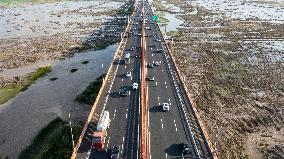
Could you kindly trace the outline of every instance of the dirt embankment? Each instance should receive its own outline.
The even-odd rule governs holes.
[[[0,39],[0,85],[4,85],[13,82],[18,82],[18,79],[25,80],[25,74],[19,72],[17,76],[6,76],[10,71],[14,71],[13,69],[25,66],[29,66],[46,61],[51,61],[56,59],[60,59],[73,54],[72,49],[75,48],[80,48],[85,41],[90,39],[90,35],[103,26],[100,26],[114,17],[111,17],[116,14],[118,8],[124,4],[123,2],[91,1],[69,1],[65,2],[32,4],[16,6],[8,6],[0,8],[1,23],[0,34],[2,35]],[[31,73],[34,70],[30,70]]]
[[[277,159],[284,158],[284,66],[283,54],[284,50],[284,31],[283,24],[272,23],[253,18],[244,20],[236,18],[230,18],[223,13],[209,10],[202,7],[195,6],[177,1],[171,1],[182,8],[186,13],[195,12],[195,13],[180,16],[185,20],[184,26],[187,28],[180,29],[181,35],[174,38],[175,43],[172,47],[177,60],[178,66],[186,76],[188,86],[194,98],[202,117],[206,124],[212,140],[217,143],[217,153],[220,158],[273,158]]]

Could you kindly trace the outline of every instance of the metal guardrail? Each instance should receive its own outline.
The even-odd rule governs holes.
[[[105,78],[104,77],[103,83],[97,96],[94,104],[93,105],[86,122],[78,140],[73,150],[73,152],[71,156],[71,159],[75,159],[77,154],[77,152],[79,148],[85,134],[88,126],[92,119],[97,105],[101,96],[102,92],[104,88],[112,68],[113,64],[113,62],[112,61],[111,65],[110,65]],[[126,28],[121,38],[120,44],[119,45],[115,53],[113,60],[114,62],[118,56],[121,56],[121,54],[118,54],[121,52],[121,48],[124,48],[125,46],[125,38],[126,33],[129,29],[130,23],[128,18],[128,23]],[[134,14],[133,12],[132,14]],[[124,47],[123,45],[124,43]]]
[[[162,36],[163,42],[164,42],[168,53],[169,53],[169,57],[171,58],[174,67],[177,72],[178,78],[180,79],[187,96],[191,104],[193,112],[195,116],[195,117],[198,121],[198,126],[200,127],[201,131],[202,132],[204,137],[205,137],[206,143],[209,149],[211,154],[214,159],[218,159],[217,154],[213,152],[215,152],[214,147],[209,137],[206,127],[201,118],[198,112],[196,107],[196,103],[193,100],[193,99],[189,93],[189,91],[186,85],[184,80],[181,79],[183,79],[181,73],[176,64],[175,61],[174,57],[173,57],[168,45],[165,40],[163,36]],[[157,25],[159,29],[158,29],[160,32],[160,34],[163,35],[160,28],[158,24]]]

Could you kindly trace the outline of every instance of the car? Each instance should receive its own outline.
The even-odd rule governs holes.
[[[148,76],[148,80],[150,81],[154,81],[154,76]]]
[[[134,51],[134,47],[133,48],[132,46],[131,51]]]
[[[147,30],[151,30],[151,28],[149,27],[144,28]]]
[[[148,68],[153,68],[153,64],[152,63],[148,63]]]
[[[165,111],[169,111],[169,103],[163,103],[162,106],[162,110]]]
[[[133,91],[134,90],[138,89],[138,83],[133,83],[132,86]]]
[[[185,143],[181,143],[182,154],[190,154],[191,153],[191,149],[190,145]]]
[[[118,93],[122,96],[125,97],[129,94],[129,91],[125,88],[123,89]]]
[[[139,36],[141,36],[141,33],[136,34]]]
[[[160,62],[156,62],[155,61],[154,66],[159,66],[160,64]]]
[[[139,58],[139,55],[135,55],[135,58]]]
[[[119,158],[119,154],[120,148],[119,146],[114,146],[111,151],[111,159],[118,159]]]
[[[163,51],[163,49],[157,49],[157,53],[162,53]]]
[[[129,78],[131,78],[131,72],[129,71],[126,72],[126,77]]]
[[[161,39],[156,39],[157,42],[161,42]]]

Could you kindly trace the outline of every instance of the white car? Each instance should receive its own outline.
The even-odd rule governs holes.
[[[134,90],[138,89],[138,83],[133,83],[132,86],[133,91]]]
[[[160,62],[155,62],[154,64],[155,66],[159,66],[160,64]]]
[[[149,76],[148,79],[150,81],[154,81],[154,76]]]
[[[126,72],[126,76],[127,78],[131,78],[131,72],[127,71],[129,72]]]
[[[169,111],[169,103],[163,103],[162,106],[162,110],[165,111]]]

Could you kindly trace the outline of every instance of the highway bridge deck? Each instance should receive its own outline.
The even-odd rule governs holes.
[[[134,13],[130,18],[127,28],[110,68],[100,94],[94,106],[94,111],[91,115],[91,121],[88,125],[78,149],[76,158],[110,158],[110,151],[113,146],[120,146],[120,158],[127,158],[132,159],[141,158],[140,152],[141,120],[140,116],[141,104],[141,68],[146,67],[146,77],[152,76],[155,80],[148,80],[146,84],[147,90],[148,122],[148,142],[149,158],[157,159],[174,158],[213,158],[208,145],[193,110],[175,66],[158,25],[152,18],[153,14],[151,7],[147,1],[140,1],[137,5]],[[95,129],[100,116],[103,111],[109,111],[111,120],[105,141],[105,151],[96,152],[92,148],[92,133]],[[189,143],[191,154],[183,154],[180,147],[181,143]],[[145,59],[141,59],[142,47],[142,43],[141,35],[145,35]],[[168,103],[170,107],[169,111],[165,112],[162,111],[162,103]],[[124,89],[129,90],[129,95],[123,98],[119,92]],[[132,83],[138,83],[138,89],[133,91],[132,87]],[[129,61],[123,58],[129,53],[130,55]],[[141,60],[145,60],[146,66],[141,66]],[[131,72],[131,77],[126,77],[126,72]],[[143,6],[144,4],[144,17],[142,17]],[[146,64],[155,64],[149,66]]]

